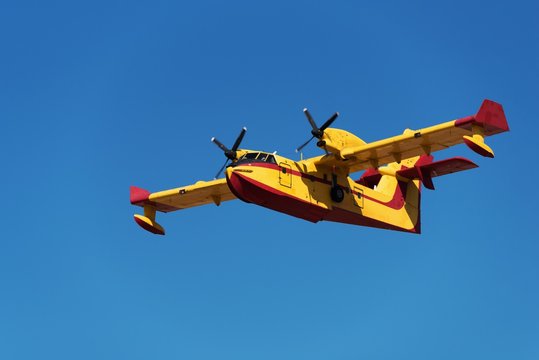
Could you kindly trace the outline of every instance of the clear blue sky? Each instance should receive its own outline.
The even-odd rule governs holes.
[[[530,359],[539,359],[539,242],[537,234],[537,165],[539,122],[539,6],[537,1],[374,2],[310,1],[133,2],[5,1],[0,6],[0,106],[3,203],[1,207],[0,276],[0,359]],[[137,209],[128,204],[129,185],[138,185],[154,191],[211,179],[225,158],[209,140],[213,135],[230,145],[243,125],[249,127],[244,147],[273,151],[295,158],[293,149],[309,137],[309,125],[300,110],[307,105],[319,123],[338,110],[342,114],[335,124],[371,141],[401,133],[405,127],[418,128],[476,113],[484,97],[503,103],[512,132],[487,139],[496,153],[495,160],[481,158],[462,146],[436,155],[437,159],[457,155],[469,157],[480,165],[479,169],[437,179],[437,190],[424,192],[422,236],[330,223],[313,224],[238,201],[160,216],[168,235],[159,238],[141,230],[131,219]],[[311,145],[305,155],[320,153]]]

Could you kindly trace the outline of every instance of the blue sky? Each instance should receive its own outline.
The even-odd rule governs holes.
[[[0,4],[0,102],[3,205],[0,211],[3,227],[0,245],[0,358],[5,359],[216,359],[476,359],[539,359],[539,245],[536,234],[537,168],[533,163],[538,152],[539,6],[537,2],[420,1],[392,2],[237,1],[67,2],[16,1]],[[458,155],[473,159],[481,168],[436,180],[437,191],[424,191],[422,236],[330,223],[313,224],[238,201],[160,216],[168,235],[158,238],[139,229],[131,218],[138,209],[129,205],[128,186],[137,185],[156,191],[212,178],[225,159],[209,140],[213,135],[230,145],[243,125],[249,129],[243,145],[297,158],[293,150],[309,137],[309,126],[301,111],[306,106],[320,123],[337,110],[342,114],[334,124],[370,141],[475,113],[484,97],[503,103],[512,132],[488,139],[496,154],[495,160],[481,158],[462,146],[434,155],[438,159]],[[312,144],[305,152],[308,156],[320,153]]]

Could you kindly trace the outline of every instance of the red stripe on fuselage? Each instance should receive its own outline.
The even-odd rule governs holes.
[[[360,195],[369,200],[380,204],[388,207],[392,209],[399,210],[405,205],[404,196],[406,189],[407,183],[399,182],[393,194],[393,198],[386,202],[376,198],[356,192],[347,187],[355,196]],[[295,176],[307,179],[327,185],[331,186],[332,185],[331,181],[326,180],[322,178],[316,177],[316,176],[287,168],[286,167],[286,171]],[[252,163],[247,166],[260,167],[274,169],[281,172],[282,167],[276,164],[266,163]]]

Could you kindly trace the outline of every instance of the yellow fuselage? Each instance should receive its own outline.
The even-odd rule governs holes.
[[[419,211],[420,199],[419,180],[405,182],[399,181],[393,176],[383,176],[377,186],[372,188],[361,184],[353,180],[346,174],[340,174],[329,168],[308,168],[310,163],[301,161],[297,162],[274,154],[270,162],[253,159],[240,161],[227,168],[226,174],[228,185],[233,193],[241,200],[259,205],[309,221],[316,222],[323,220],[418,233],[420,232]],[[332,195],[331,190],[335,187],[342,189],[342,200]]]

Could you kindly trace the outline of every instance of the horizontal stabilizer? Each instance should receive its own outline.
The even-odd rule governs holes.
[[[411,179],[420,179],[426,188],[434,190],[434,185],[432,181],[433,177],[441,176],[478,167],[477,165],[470,160],[462,157],[458,157],[432,162],[432,157],[423,157],[424,161],[418,161],[414,167],[403,169],[396,172],[396,174],[404,178]]]

